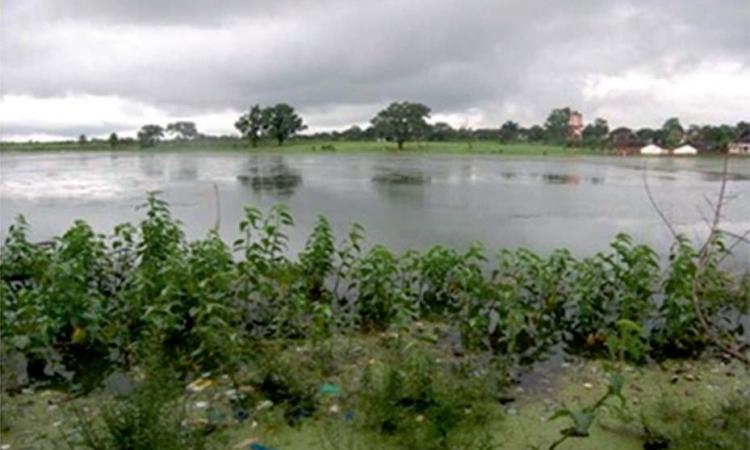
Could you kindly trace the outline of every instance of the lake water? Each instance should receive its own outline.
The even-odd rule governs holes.
[[[215,184],[219,189],[221,234],[228,239],[234,238],[245,204],[266,208],[281,201],[288,204],[298,225],[291,233],[291,251],[300,249],[318,214],[326,214],[342,238],[350,222],[357,221],[366,227],[368,243],[382,243],[396,249],[422,248],[439,243],[464,248],[474,241],[482,241],[489,249],[527,247],[544,252],[563,246],[582,256],[605,248],[618,232],[627,232],[665,252],[672,239],[648,201],[644,186],[644,174],[662,209],[679,230],[698,240],[707,231],[699,210],[708,211],[704,195],[714,198],[720,185],[721,159],[689,158],[541,157],[360,154],[252,155],[240,152],[184,153],[113,152],[0,153],[0,237],[4,238],[15,215],[23,213],[31,224],[33,239],[45,240],[64,231],[76,219],[84,219],[100,231],[109,232],[117,222],[141,220],[142,212],[135,208],[144,201],[146,191],[160,190],[191,237],[203,235],[216,222]],[[727,208],[723,227],[738,232],[750,228],[750,159],[731,159],[728,190],[737,197]],[[750,248],[737,255],[746,265],[750,258]]]

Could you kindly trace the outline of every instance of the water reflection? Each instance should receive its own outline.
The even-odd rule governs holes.
[[[138,158],[139,167],[141,172],[147,177],[152,178],[161,178],[164,172],[163,159],[149,156]]]
[[[548,184],[571,185],[578,185],[582,183],[597,185],[604,183],[604,177],[592,176],[586,177],[574,174],[544,173],[540,177],[544,183]]]
[[[244,173],[237,175],[237,179],[242,185],[250,187],[254,192],[269,192],[275,194],[287,196],[291,196],[302,182],[302,177],[298,171],[287,165],[283,157],[274,157],[269,161],[265,160],[261,164],[257,158],[252,158],[245,163]]]
[[[186,158],[179,161],[178,167],[170,175],[170,179],[176,181],[194,181],[198,179],[198,168],[197,163],[194,159],[190,158]]]
[[[377,169],[381,172],[373,176],[371,180],[373,183],[385,185],[422,185],[431,183],[432,177],[420,171],[412,170],[389,168],[383,168],[381,167]]]

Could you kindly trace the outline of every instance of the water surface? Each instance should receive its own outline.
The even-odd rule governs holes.
[[[649,203],[644,188],[644,175],[664,212],[679,230],[698,240],[707,231],[700,210],[708,213],[704,196],[715,197],[721,181],[721,159],[689,158],[542,157],[361,154],[256,155],[238,152],[110,152],[0,153],[0,238],[16,215],[23,213],[32,226],[33,239],[44,240],[61,233],[76,219],[84,219],[100,231],[109,232],[117,223],[140,220],[143,212],[136,210],[148,191],[160,190],[191,237],[199,236],[215,225],[218,209],[222,236],[233,239],[245,204],[266,208],[280,201],[289,204],[298,226],[291,232],[292,251],[300,249],[318,213],[326,214],[342,238],[349,223],[355,221],[365,225],[369,243],[382,243],[396,249],[421,248],[440,243],[462,248],[477,240],[491,249],[525,247],[544,252],[563,246],[582,256],[605,248],[618,232],[627,232],[665,252],[672,240]],[[729,193],[738,196],[727,208],[723,226],[737,232],[750,228],[750,160],[731,159]],[[750,262],[750,250],[743,250],[739,258]],[[217,208],[214,184],[218,187],[220,208]]]

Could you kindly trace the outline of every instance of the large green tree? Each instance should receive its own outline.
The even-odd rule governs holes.
[[[167,125],[166,130],[167,132],[174,133],[178,139],[183,139],[188,140],[196,138],[199,134],[197,130],[196,126],[194,122],[186,121],[178,121]]]
[[[298,132],[306,128],[301,117],[296,114],[293,107],[284,103],[280,103],[262,110],[262,121],[263,129],[268,135],[277,140],[279,147],[283,142],[291,137]]]
[[[393,102],[386,108],[378,113],[371,121],[374,128],[379,136],[384,137],[389,140],[397,143],[399,149],[403,149],[403,144],[409,140],[413,140],[424,135],[430,130],[430,126],[426,121],[430,114],[430,109],[423,104],[404,101],[405,102]]]
[[[568,138],[570,116],[572,115],[572,110],[568,107],[553,109],[545,121],[544,127],[546,140],[559,144],[566,142]]]
[[[116,147],[119,143],[119,139],[118,135],[114,132],[113,132],[109,135],[108,139],[109,145],[112,147]]]
[[[151,147],[156,145],[161,139],[164,135],[164,130],[161,126],[152,124],[148,124],[143,126],[137,134],[138,141],[141,147]]]
[[[240,132],[243,137],[247,138],[250,142],[252,147],[256,147],[264,128],[263,115],[260,105],[256,104],[246,113],[241,116],[234,124],[235,128]]]

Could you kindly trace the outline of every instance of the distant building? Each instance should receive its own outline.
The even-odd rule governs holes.
[[[581,113],[577,111],[572,111],[569,117],[568,128],[568,140],[581,140],[584,126],[583,121],[583,117]]]
[[[640,154],[643,155],[662,155],[666,154],[666,150],[654,144],[650,144],[645,146],[640,149]]]
[[[727,149],[729,154],[738,155],[750,155],[750,141],[740,141],[736,142],[728,143]]]
[[[688,144],[686,144],[674,149],[672,153],[675,155],[697,155],[698,152],[696,148]]]

